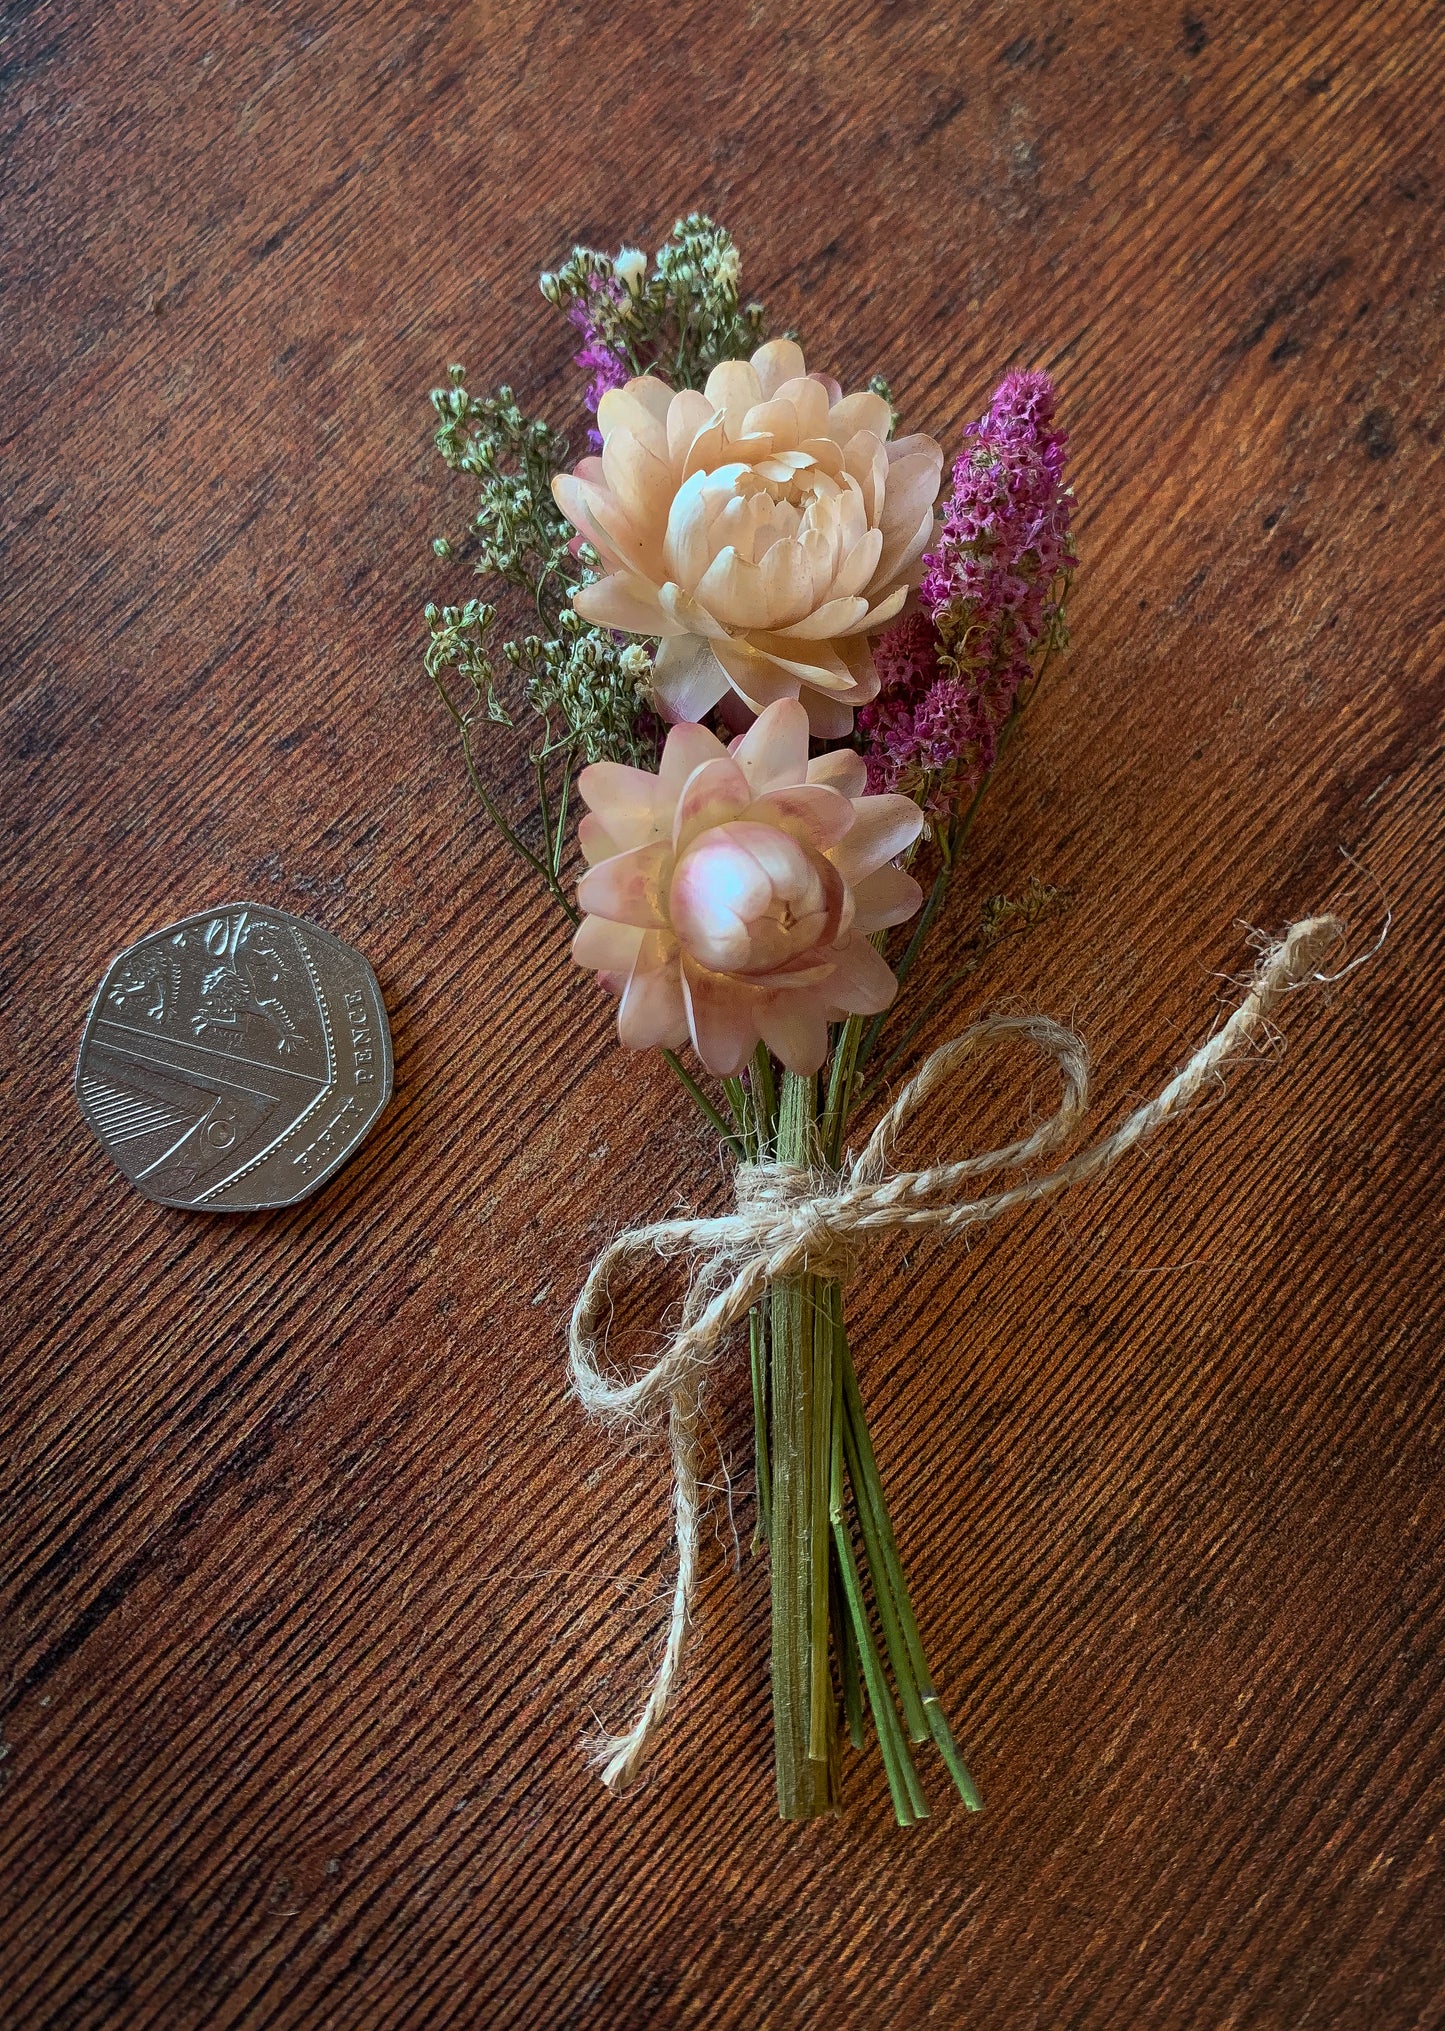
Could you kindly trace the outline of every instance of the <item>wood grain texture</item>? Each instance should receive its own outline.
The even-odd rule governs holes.
[[[1445,1114],[1442,710],[1442,35],[1439,5],[869,4],[231,4],[9,4],[0,54],[6,466],[3,772],[4,1382],[0,2018],[17,2027],[763,2027],[1401,2031],[1445,2022],[1440,1140]],[[1070,901],[955,995],[933,1036],[985,1006],[1046,1010],[1090,1037],[1106,1116],[1160,1081],[1210,1025],[1252,925],[1337,906],[1366,934],[1388,897],[1395,932],[1374,965],[1286,1014],[1288,1046],[1109,1184],[958,1250],[899,1258],[853,1299],[861,1369],[931,1656],[989,1808],[897,1833],[875,1759],[851,1772],[843,1820],[790,1829],[772,1818],[765,1571],[735,1550],[721,1493],[684,1699],[653,1780],[619,1804],[582,1768],[581,1733],[629,1712],[665,1617],[664,1462],[589,1430],[563,1393],[562,1328],[584,1260],[619,1221],[722,1200],[722,1174],[661,1068],[623,1060],[549,913],[478,819],[419,668],[419,605],[450,587],[426,542],[463,518],[429,447],[424,391],[454,357],[566,421],[575,380],[534,278],[578,239],[657,238],[694,204],[733,224],[751,285],[848,385],[884,369],[910,422],[950,441],[1010,361],[1053,367],[1073,434],[1082,558],[1071,653],[1011,754],[950,916],[961,939],[985,896],[1040,876]],[[363,1153],[310,1205],[234,1222],[160,1210],[126,1188],[88,1136],[67,1088],[89,994],[111,954],[152,925],[242,894],[313,916],[373,959],[395,1021],[397,1098]],[[750,1419],[741,1361],[711,1398],[719,1475],[747,1544]],[[961,1148],[1030,1104],[1023,1073],[954,1107],[940,1139]]]

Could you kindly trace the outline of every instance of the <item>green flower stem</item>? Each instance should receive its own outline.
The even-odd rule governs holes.
[[[676,1052],[663,1048],[662,1055],[687,1093],[738,1161],[746,1161],[746,1151],[741,1140],[683,1065]]]
[[[560,887],[555,872],[529,849],[503,815],[477,767],[468,718],[458,708],[446,686],[437,675],[433,673],[433,683],[459,734],[467,775],[472,788],[488,817],[514,852],[542,878],[574,925],[579,921],[578,914]]]
[[[924,1698],[924,1709],[934,1741],[967,1810],[972,1813],[983,1811],[983,1800],[958,1749],[937,1694]]]
[[[853,1463],[856,1451],[847,1432],[847,1335],[843,1326],[843,1292],[835,1283],[825,1289],[833,1387],[827,1513],[833,1534],[833,1565],[848,1613],[837,1622],[845,1715],[851,1743],[862,1748],[862,1709],[858,1704],[858,1669],[862,1666],[878,1734],[878,1745],[899,1826],[912,1826],[930,1815],[919,1775],[898,1720],[868,1616],[852,1536],[843,1512],[843,1460],[848,1460],[878,1614],[898,1687],[912,1682],[881,1562],[869,1542],[877,1537],[863,1502],[868,1492]],[[927,1728],[921,1728],[914,1741],[927,1741]]]
[[[842,1681],[844,1715],[850,1744],[855,1751],[861,1751],[865,1743],[860,1654],[852,1617],[848,1609],[837,1544],[831,1543],[830,1589],[831,1609],[837,1644],[839,1669]],[[834,1459],[841,1461],[841,1424],[835,1415],[834,1428]],[[830,1483],[830,1527],[835,1509],[841,1514],[840,1504],[833,1499]]]
[[[555,837],[546,780],[546,756],[544,751],[539,751],[532,756],[543,844],[546,855],[545,874],[549,889],[560,899],[564,899],[559,880],[559,863],[555,850]]]
[[[863,1032],[863,1018],[854,1014],[844,1023],[836,1039],[820,1137],[824,1163],[835,1170],[841,1159],[842,1140],[853,1102],[858,1050]]]
[[[852,1625],[856,1633],[861,1663],[897,1823],[907,1828],[928,1815],[911,1756],[900,1727],[868,1620],[850,1534],[845,1518],[841,1514],[832,1520],[842,1584]],[[915,1799],[924,1804],[921,1812],[915,1808]]]
[[[766,1317],[762,1305],[757,1305],[749,1315],[750,1364],[754,1415],[757,1518],[752,1548],[755,1552],[770,1542],[772,1503],[768,1406],[768,1350]]]
[[[777,1792],[781,1817],[806,1820],[832,1809],[835,1803],[834,1758],[811,1758],[814,1625],[814,1423],[818,1413],[814,1373],[816,1289],[813,1277],[798,1275],[777,1279],[771,1290],[770,1323],[772,1439],[771,1462],[772,1671]],[[816,1124],[816,1079],[788,1073],[783,1080],[778,1119],[778,1158],[784,1163],[809,1164],[813,1159]]]
[[[853,1490],[864,1549],[885,1646],[910,1739],[916,1744],[928,1740],[930,1734],[912,1664],[902,1630],[896,1600],[897,1575],[891,1570],[886,1557],[879,1528],[875,1490],[862,1465],[852,1417],[846,1417],[844,1431],[844,1454]]]
[[[754,1554],[771,1540],[771,1475],[768,1418],[768,1345],[765,1307],[756,1303],[749,1314],[750,1373],[753,1403],[757,1516],[752,1544]],[[770,1129],[765,1129],[755,1100],[739,1078],[724,1078],[721,1082],[740,1133],[747,1161],[756,1163]]]
[[[894,969],[900,991],[921,949],[924,940],[945,897],[952,868],[951,858],[944,858],[904,953]],[[854,1063],[854,1077],[861,1075],[871,1056],[891,1010],[884,1010],[872,1018],[856,1051]],[[889,1009],[897,1007],[896,997]]]
[[[808,1755],[815,1762],[829,1762],[836,1753],[837,1709],[830,1657],[830,1499],[834,1381],[834,1344],[842,1314],[842,1292],[835,1283],[814,1280],[812,1323],[812,1407],[809,1473],[810,1626],[809,1649],[810,1685]]]
[[[751,1129],[751,1114],[745,1090],[740,1079],[736,1077],[724,1077],[720,1081],[730,1109],[736,1129],[744,1147],[748,1161],[756,1161],[756,1141]]]
[[[982,1800],[956,1746],[931,1678],[901,1562],[864,1413],[850,1351],[844,1338],[839,1349],[840,1384],[844,1401],[845,1450],[863,1527],[880,1615],[887,1637],[889,1613],[883,1606],[886,1595],[906,1656],[906,1672],[914,1687],[919,1710],[908,1714],[915,1741],[932,1736],[968,1810],[982,1810]],[[897,1658],[891,1658],[907,1713],[909,1704]]]
[[[771,1538],[771,1474],[768,1417],[768,1358],[767,1315],[765,1306],[759,1302],[749,1312],[750,1374],[753,1400],[757,1518],[751,1547],[755,1555]],[[772,1139],[773,1127],[766,1099],[757,1092],[756,1069],[751,1090],[738,1078],[726,1078],[721,1081],[741,1137],[747,1161],[756,1163]],[[768,1085],[771,1092],[771,1063],[768,1059]],[[759,1044],[759,1053],[766,1059],[766,1048]]]
[[[559,806],[552,844],[552,862],[554,873],[560,876],[566,845],[566,829],[569,813],[573,766],[573,757],[569,751],[565,756],[559,796]]]
[[[760,1157],[769,1149],[776,1135],[777,1109],[777,1095],[771,1056],[766,1045],[760,1042],[756,1049],[751,1070],[751,1078]]]
[[[810,1485],[812,1388],[811,1278],[789,1277],[774,1283],[771,1302],[772,1530],[770,1543],[772,1578],[772,1668],[776,1773],[779,1810],[784,1819],[808,1819],[828,1810],[827,1765],[809,1758],[811,1708],[812,1562]]]
[[[901,986],[907,979],[921,951],[928,933],[945,900],[954,865],[953,854],[948,852],[942,862],[904,952],[895,970]],[[872,1044],[871,1040],[867,1048],[871,1054]]]
[[[914,1799],[922,1803],[921,1788],[886,1682],[870,1625],[843,1503],[841,1456],[841,1433],[843,1422],[842,1363],[835,1364],[835,1440],[830,1481],[830,1520],[836,1555],[836,1567],[847,1610],[848,1623],[874,1719],[879,1748],[898,1824],[907,1828],[927,1813],[915,1810]],[[854,1741],[861,1747],[861,1711]]]

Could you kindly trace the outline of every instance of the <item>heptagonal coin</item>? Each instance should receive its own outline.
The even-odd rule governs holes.
[[[115,959],[101,983],[82,1040],[75,1081],[80,1106],[92,1130],[130,1182],[160,1204],[213,1212],[283,1208],[315,1190],[356,1150],[387,1103],[392,1087],[391,1041],[385,1008],[371,967],[354,949],[307,921],[270,907],[233,905],[202,912],[142,939]]]

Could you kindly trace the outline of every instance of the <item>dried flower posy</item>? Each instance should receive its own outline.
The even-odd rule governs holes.
[[[1107,1142],[1038,1179],[979,1200],[975,1181],[1053,1150],[1082,1117],[1087,1074],[1078,1040],[1041,1019],[994,1019],[935,1052],[845,1172],[845,1140],[879,1073],[878,1055],[999,758],[1065,635],[1065,603],[1074,563],[1063,436],[1047,374],[1010,372],[964,440],[940,514],[944,453],[927,435],[898,436],[886,383],[848,394],[787,335],[768,339],[762,306],[740,300],[737,248],[715,223],[692,215],[655,256],[575,251],[540,287],[577,333],[592,451],[576,463],[550,426],[523,414],[508,387],[479,400],[458,367],[433,395],[441,456],[473,485],[477,505],[466,537],[434,544],[443,561],[469,553],[488,596],[428,610],[427,668],[458,729],[471,782],[486,812],[576,927],[572,954],[617,1000],[621,1043],[659,1051],[738,1164],[735,1214],[662,1223],[620,1237],[592,1268],[571,1324],[573,1382],[588,1409],[622,1421],[663,1413],[671,1431],[679,1572],[667,1644],[650,1697],[630,1731],[603,1744],[604,1777],[619,1788],[641,1764],[671,1696],[684,1646],[699,1532],[699,1391],[732,1326],[747,1321],[753,1386],[759,1543],[771,1554],[777,1795],[783,1817],[805,1819],[838,1806],[842,1739],[861,1749],[870,1717],[900,1824],[927,1816],[913,1748],[932,1743],[968,1808],[981,1804],[936,1694],[897,1549],[844,1323],[844,1283],[865,1240],[929,1225],[956,1232],[1086,1175],[1185,1101],[1206,1075],[1205,1055]],[[1008,1149],[918,1174],[889,1172],[885,1161],[902,1120],[977,1050],[1021,1036],[1057,1061],[1065,1088],[1058,1116]],[[655,1256],[686,1256],[694,1269],[682,1325],[653,1369],[621,1380],[602,1357],[608,1275]],[[1321,919],[1272,951],[1226,1040],[1242,1037],[1335,932]],[[529,714],[534,811],[516,818],[488,774],[488,744]],[[1037,884],[1023,904],[990,904],[968,969],[989,941],[1048,902]],[[926,1009],[890,1045],[885,1074],[905,1051]]]

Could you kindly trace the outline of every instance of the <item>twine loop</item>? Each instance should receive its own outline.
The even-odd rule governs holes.
[[[621,1234],[598,1255],[576,1301],[569,1334],[571,1384],[587,1413],[623,1425],[665,1411],[673,1466],[673,1510],[678,1569],[667,1638],[648,1700],[627,1734],[605,1738],[599,1754],[604,1782],[619,1790],[639,1768],[669,1700],[681,1664],[696,1569],[699,1522],[699,1390],[733,1329],[777,1278],[806,1273],[844,1283],[855,1272],[865,1247],[901,1229],[960,1233],[1063,1191],[1099,1172],[1194,1100],[1225,1063],[1246,1045],[1282,995],[1319,978],[1319,962],[1344,931],[1338,918],[1323,916],[1296,923],[1263,953],[1241,1005],[1154,1099],[1134,1110],[1114,1133],[1041,1174],[975,1197],[976,1181],[1025,1168],[1070,1143],[1087,1112],[1089,1079],[1087,1048],[1073,1032],[1044,1016],[993,1016],[974,1024],[932,1053],[878,1123],[861,1155],[842,1173],[770,1161],[739,1166],[734,1211],[727,1215],[655,1222]],[[1056,1067],[1062,1088],[1058,1109],[1041,1125],[1002,1148],[912,1171],[893,1168],[893,1155],[905,1127],[982,1052],[1019,1040],[1030,1044]],[[602,1366],[612,1273],[655,1259],[689,1259],[694,1269],[680,1324],[653,1366],[624,1379]]]

